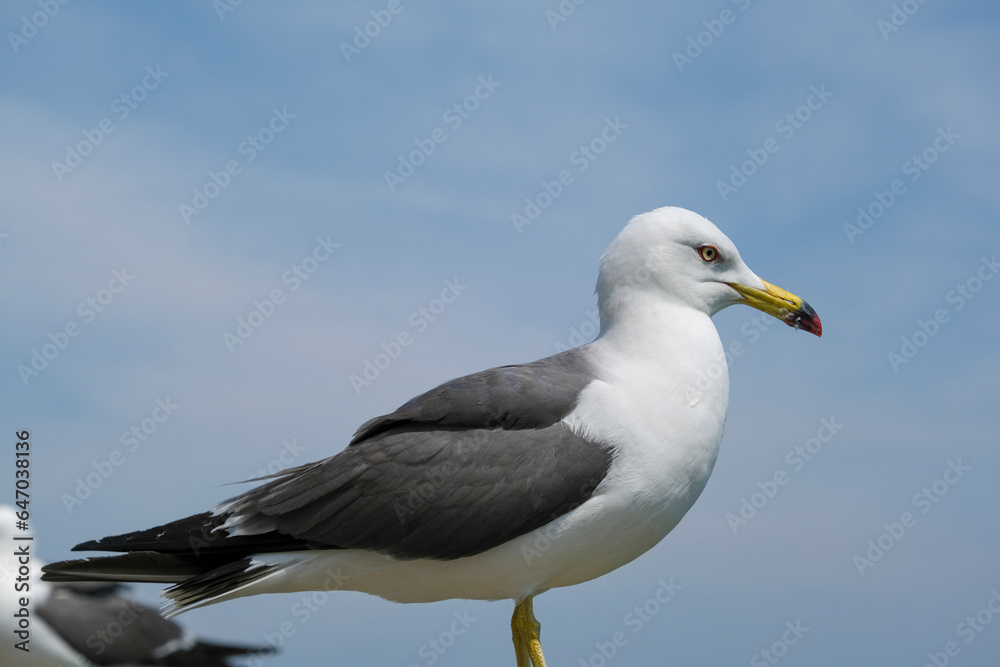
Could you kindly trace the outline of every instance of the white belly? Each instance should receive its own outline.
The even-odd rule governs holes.
[[[633,560],[660,541],[684,512],[670,512],[654,517],[640,513],[624,492],[600,493],[566,515],[537,530],[481,554],[448,561],[422,560],[396,560],[365,551],[311,551],[257,556],[256,561],[284,566],[282,571],[241,591],[241,595],[277,592],[320,590],[354,590],[376,595],[398,602],[428,602],[454,598],[477,599],[520,599],[553,588],[578,584],[601,576]]]

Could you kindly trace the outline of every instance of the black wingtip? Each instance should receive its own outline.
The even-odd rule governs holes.
[[[202,646],[210,646],[213,653],[229,657],[258,654],[263,655],[272,655],[277,653],[277,648],[270,645],[248,646],[218,645],[203,642]]]
[[[137,551],[131,553],[100,557],[69,560],[48,564],[42,568],[44,581],[57,582],[79,582],[96,581],[165,583],[174,584],[201,573],[215,564],[209,563],[198,563],[189,559],[150,551]]]
[[[93,551],[100,550],[100,540],[92,540],[75,545],[70,551],[76,552],[83,551]]]
[[[211,642],[199,641],[193,648],[192,653],[203,653],[211,656],[217,659],[225,659],[233,657],[237,657],[259,655],[272,655],[277,653],[277,649],[270,645],[248,646],[228,645]]]

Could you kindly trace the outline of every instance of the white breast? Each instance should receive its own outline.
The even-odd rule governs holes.
[[[576,432],[613,445],[615,454],[610,473],[596,493],[627,496],[626,515],[614,518],[621,524],[646,533],[655,544],[675,526],[700,495],[716,462],[728,405],[728,373],[724,352],[716,330],[709,316],[684,308],[652,315],[662,320],[659,327],[643,329],[660,334],[640,340],[624,340],[619,336],[604,336],[589,347],[600,380],[586,387],[575,410],[565,420]],[[649,541],[635,538],[637,544]]]

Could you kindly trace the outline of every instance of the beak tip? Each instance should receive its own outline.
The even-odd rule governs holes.
[[[807,303],[803,301],[801,306],[793,312],[789,313],[785,320],[788,325],[796,329],[800,329],[816,335],[818,337],[822,337],[822,325],[820,319],[813,308]]]

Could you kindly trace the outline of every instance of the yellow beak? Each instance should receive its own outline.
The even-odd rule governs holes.
[[[762,290],[735,283],[726,283],[743,297],[745,303],[777,318],[796,329],[801,329],[819,336],[823,334],[820,320],[815,311],[810,305],[797,296],[765,281],[762,281],[766,289]]]

